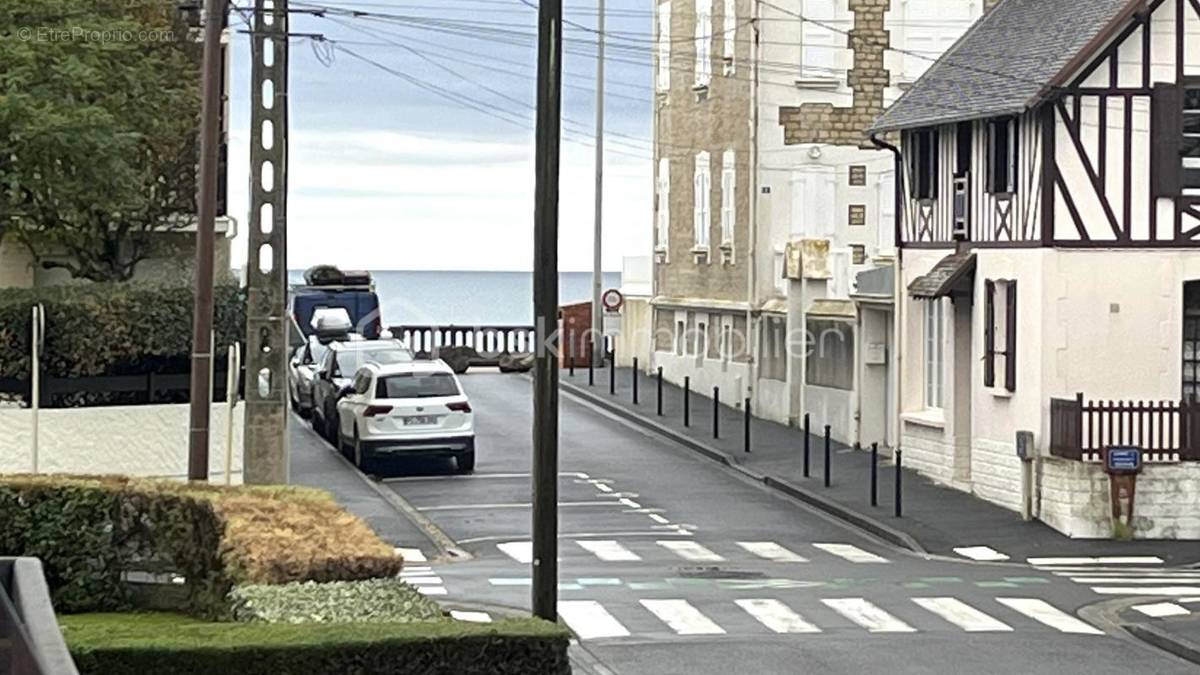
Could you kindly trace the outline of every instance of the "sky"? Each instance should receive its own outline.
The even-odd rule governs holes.
[[[518,0],[290,0],[292,10],[327,8],[324,17],[293,12],[290,33],[319,33],[329,40],[322,45],[302,36],[292,38],[290,55],[288,268],[296,269],[329,262],[345,268],[434,270],[531,270],[533,257],[534,115],[536,56],[536,9]],[[607,0],[607,32],[612,35],[606,63],[606,130],[603,268],[619,271],[623,256],[649,254],[652,234],[652,17],[650,0]],[[563,118],[560,193],[560,270],[590,270],[592,265],[596,34],[581,27],[565,27]],[[248,36],[237,32],[233,39],[230,130],[229,213],[240,222],[233,266],[245,264],[248,203],[250,55]],[[597,19],[596,0],[565,0],[565,20],[594,29]],[[235,12],[230,19],[233,31],[248,29]],[[350,8],[368,15],[347,16]]]

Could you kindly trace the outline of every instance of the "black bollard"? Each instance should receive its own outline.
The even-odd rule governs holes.
[[[638,396],[638,357],[633,358],[632,379],[632,402],[635,406],[639,403]]]
[[[657,416],[663,416],[663,367],[659,366],[657,369]]]
[[[572,379],[575,374],[575,345],[574,336],[571,336],[568,346],[568,359],[569,375]]]
[[[898,518],[902,516],[902,473],[901,469],[902,459],[902,455],[901,450],[897,447],[894,452],[895,468],[895,494],[894,515]]]
[[[810,477],[810,440],[811,436],[810,423],[810,417],[809,413],[805,413],[804,418],[804,433],[803,456],[803,476],[806,478]]]
[[[719,439],[719,417],[720,413],[719,402],[719,387],[714,386],[713,391],[713,439]]]
[[[685,428],[690,426],[690,376],[685,376],[684,380],[683,403],[683,423]]]
[[[610,352],[609,373],[610,371],[610,395],[615,395],[616,364],[615,359],[615,346]]]
[[[826,424],[824,427],[824,464],[823,468],[824,472],[824,485],[827,489],[831,484],[831,452],[830,425]]]
[[[744,401],[744,449],[745,453],[751,453],[751,421],[752,417],[751,404],[751,400],[748,396]]]
[[[591,349],[589,350],[588,361],[588,386],[594,386],[594,359],[596,348],[596,344],[594,339],[591,344]]]
[[[872,507],[878,506],[877,483],[878,443],[872,442],[871,447],[870,485],[870,503]]]

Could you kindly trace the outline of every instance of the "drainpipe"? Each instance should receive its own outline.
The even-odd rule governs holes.
[[[894,145],[879,138],[876,133],[871,133],[870,140],[877,148],[890,151],[894,156],[894,244],[896,251],[896,258],[893,287],[893,345],[895,373],[894,378],[895,393],[892,399],[894,428],[893,453],[900,445],[901,429],[903,362],[903,331],[904,323],[902,273],[903,251],[901,240],[904,201],[903,158],[901,150]]]
[[[756,385],[760,363],[757,353],[759,344],[758,329],[755,323],[755,313],[758,298],[757,283],[758,200],[760,188],[758,140],[759,114],[759,65],[761,54],[759,20],[760,7],[757,1],[753,4],[751,23],[753,34],[753,48],[751,90],[751,98],[750,161],[751,167],[749,203],[748,287],[747,332],[749,361],[747,371],[746,397],[755,399]],[[755,407],[759,407],[758,401],[754,400]]]

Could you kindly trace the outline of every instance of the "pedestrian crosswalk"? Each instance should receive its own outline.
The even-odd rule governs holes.
[[[564,556],[575,554],[589,555],[599,562],[636,562],[665,554],[670,559],[694,563],[722,563],[734,557],[776,563],[808,563],[816,555],[823,555],[857,564],[885,564],[890,562],[887,558],[854,545],[845,543],[807,543],[804,550],[797,546],[788,547],[772,541],[738,541],[721,545],[702,543],[689,539],[670,539],[627,541],[608,539],[576,539],[572,544],[564,544],[560,553]],[[496,544],[497,550],[514,561],[526,565],[532,562],[532,547],[530,541],[508,541]],[[808,548],[816,550],[809,553]]]
[[[1054,575],[1067,578],[1074,583],[1087,586],[1097,594],[1111,596],[1155,596],[1181,598],[1200,595],[1200,569],[1164,567],[1162,559],[1156,556],[1108,556],[1076,557],[1044,557],[1030,558],[1026,561],[1036,568]]]

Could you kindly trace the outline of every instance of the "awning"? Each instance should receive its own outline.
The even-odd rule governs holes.
[[[913,281],[907,289],[912,297],[920,299],[933,299],[954,294],[969,294],[972,289],[976,264],[975,253],[963,251],[947,256],[937,263],[929,272]]]
[[[857,309],[853,301],[833,299],[817,299],[812,301],[806,313],[806,319],[829,319],[847,321],[853,321],[857,319]]]

